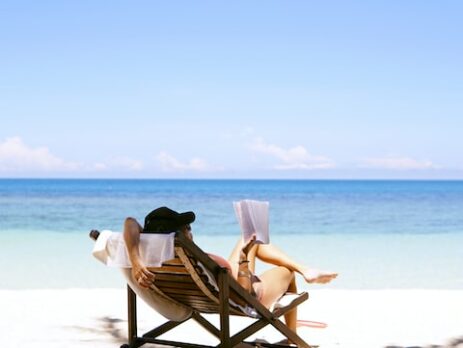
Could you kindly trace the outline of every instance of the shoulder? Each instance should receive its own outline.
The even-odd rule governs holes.
[[[230,263],[227,260],[220,256],[214,254],[208,253],[208,256],[213,260],[220,266],[226,268],[231,272],[232,270]]]

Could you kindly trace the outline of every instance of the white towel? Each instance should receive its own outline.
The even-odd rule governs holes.
[[[103,230],[94,245],[92,253],[96,258],[108,266],[122,268],[131,268],[131,263],[125,245],[122,233]],[[140,242],[139,247],[140,255],[146,267],[159,267],[165,261],[174,258],[174,242],[175,232],[167,234],[140,234]]]

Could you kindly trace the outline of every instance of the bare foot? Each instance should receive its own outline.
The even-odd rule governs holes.
[[[328,271],[324,271],[315,269],[306,269],[301,273],[307,283],[312,283],[325,284],[331,281],[337,277],[338,273]]]

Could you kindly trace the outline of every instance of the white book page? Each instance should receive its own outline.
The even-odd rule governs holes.
[[[243,241],[248,241],[255,233],[257,242],[265,244],[269,244],[269,202],[250,200],[243,200],[238,202],[234,202],[235,213],[243,235]]]

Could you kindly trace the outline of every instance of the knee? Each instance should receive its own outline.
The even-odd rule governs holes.
[[[295,272],[294,271],[287,268],[286,269],[289,274],[288,273],[288,278],[290,283],[294,283],[296,278]]]
[[[283,273],[284,271],[285,276],[289,281],[293,281],[295,278],[295,272],[284,266],[279,266],[280,270],[281,269]]]
[[[294,271],[288,269],[288,270],[290,273],[290,280],[291,282],[295,281],[295,278],[296,276]]]
[[[288,286],[287,291],[297,293],[296,276],[294,271],[287,269],[288,275]]]

